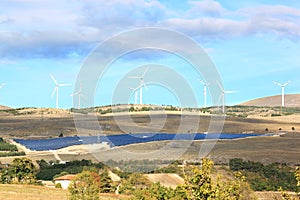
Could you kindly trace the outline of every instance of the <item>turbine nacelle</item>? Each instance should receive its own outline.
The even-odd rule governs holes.
[[[273,83],[279,86],[284,87],[288,85],[291,81],[287,81],[286,83],[282,84],[278,82],[275,82]]]

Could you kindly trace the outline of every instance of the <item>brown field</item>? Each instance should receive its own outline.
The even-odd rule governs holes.
[[[47,188],[43,186],[22,185],[6,184],[0,184],[0,200],[39,200],[43,199],[48,200],[46,199],[65,200],[67,199],[67,191],[65,190],[59,189]]]
[[[240,105],[255,106],[281,106],[281,95],[277,95],[275,96],[270,96],[256,99],[245,102],[240,104]],[[285,106],[290,107],[300,107],[300,94],[285,94]]]
[[[223,132],[234,133],[252,132],[257,133],[279,133],[279,127],[282,133],[289,133],[275,137],[262,137],[237,140],[223,141],[218,141],[208,156],[217,162],[227,162],[229,159],[238,157],[267,163],[272,162],[283,162],[292,164],[296,164],[300,163],[300,133],[296,132],[300,129],[300,115],[297,114],[285,116],[267,117],[262,117],[258,114],[262,111],[257,109],[257,115],[252,114],[251,117],[226,117]],[[96,115],[100,125],[106,127],[103,132],[107,134],[111,134],[122,133],[124,129],[133,133],[138,132],[164,132],[168,133],[185,132],[207,132],[212,115],[192,112],[180,116],[180,112],[170,112],[164,114],[157,112],[141,112],[128,114],[106,115]],[[16,137],[44,138],[53,137],[57,137],[61,132],[65,135],[74,135],[78,134],[74,122],[73,115],[67,111],[53,109],[35,110],[26,109],[21,111],[35,114],[30,114],[14,115],[0,110],[0,129],[1,137],[8,139]],[[55,152],[56,156],[51,152],[35,152],[20,148],[26,152],[28,157],[34,160],[58,160],[57,155],[61,160],[66,161],[77,159],[89,159],[97,161],[93,155],[89,154],[90,150],[79,146],[60,150]],[[156,151],[163,147],[168,142],[153,142],[153,143],[129,145],[124,147],[118,147],[126,151],[143,152]],[[199,141],[194,141],[181,158],[190,160],[197,158],[203,142]],[[80,115],[78,120],[85,123],[86,128],[84,131],[87,135],[96,133],[99,134],[99,130],[89,129],[90,118],[85,115]],[[175,154],[184,147],[184,142],[178,143],[169,150],[170,154]],[[6,158],[0,158],[1,163],[9,163],[13,160],[13,156]],[[104,152],[113,155],[118,155],[115,149],[111,149]],[[162,155],[162,159],[171,159],[173,156],[166,155]],[[179,131],[180,122],[184,122]],[[293,126],[296,131],[291,131]],[[46,111],[53,114],[45,114]],[[134,123],[129,123],[131,119]],[[124,159],[121,154],[120,159]],[[142,155],[141,158],[147,158]],[[190,128],[197,127],[197,129]],[[267,132],[264,130],[268,128]],[[110,157],[103,159],[110,159]]]
[[[168,112],[164,114],[152,112],[137,113],[128,115],[127,114],[105,115],[97,115],[98,122],[103,128],[103,133],[108,134],[114,134],[126,132],[136,133],[137,132],[160,132],[173,133],[180,132],[184,133],[189,132],[207,132],[211,119],[220,120],[210,115],[199,115],[199,113],[195,113],[182,114],[175,112]],[[44,114],[13,115],[2,111],[0,111],[0,131],[1,137],[5,137],[9,138],[16,137],[35,137],[39,138],[48,137],[56,137],[61,133],[66,136],[79,134],[76,129],[72,113],[65,112],[46,115]],[[300,130],[300,115],[293,115],[278,117],[261,117],[258,112],[255,116],[253,113],[250,117],[245,118],[241,117],[226,117],[225,123],[223,128],[223,132],[236,133],[249,132],[264,133],[266,128],[268,128],[270,132],[277,132],[280,127],[284,131],[290,131],[293,126],[296,130]],[[89,115],[81,115],[75,120],[79,123],[83,124],[81,134],[89,135],[92,134],[100,134],[99,130],[92,128],[93,121]],[[219,126],[218,122],[216,126]]]
[[[160,182],[161,184],[162,185],[166,187],[170,187],[174,189],[179,185],[180,185],[184,184],[184,180],[178,175],[176,174],[172,174],[160,173],[158,174],[148,174],[144,175],[148,178],[148,180],[155,183]]]
[[[67,190],[59,189],[49,188],[42,186],[25,185],[5,184],[0,184],[0,200],[67,200]],[[106,194],[100,194],[100,195],[99,199],[104,200],[110,200],[127,199],[130,197],[126,195]]]

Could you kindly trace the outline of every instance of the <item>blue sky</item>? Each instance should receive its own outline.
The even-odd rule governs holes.
[[[2,0],[0,14],[0,84],[5,81],[6,85],[0,90],[0,105],[5,105],[13,107],[55,107],[55,99],[50,97],[54,85],[48,74],[53,74],[59,82],[72,83],[73,86],[60,88],[59,106],[63,108],[69,108],[73,105],[71,96],[77,76],[86,57],[97,45],[112,36],[128,30],[144,27],[160,27],[178,31],[190,37],[206,50],[221,75],[225,89],[239,91],[226,97],[226,104],[232,105],[259,97],[280,94],[280,89],[272,81],[284,82],[291,80],[291,84],[286,87],[286,93],[300,93],[300,42],[300,2],[296,0],[259,0],[232,1],[228,0],[179,1],[163,0],[159,1],[139,0],[113,0],[109,1],[95,0],[88,0],[84,1],[74,0],[55,1],[51,0]],[[187,79],[197,97],[199,106],[203,106],[203,87],[197,82],[198,78],[188,64],[173,55],[166,55],[160,52],[147,51],[142,53],[127,55],[113,63],[101,81],[102,86],[97,88],[95,95],[95,105],[105,105],[110,103],[114,89],[126,71],[145,64],[152,63],[164,64],[175,69]],[[179,104],[171,92],[158,87],[149,85],[148,90],[144,92],[144,103],[161,104]],[[133,83],[133,87],[139,83]]]

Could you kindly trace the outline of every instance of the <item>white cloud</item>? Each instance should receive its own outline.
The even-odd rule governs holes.
[[[202,1],[189,1],[190,6],[191,4],[191,9],[187,11],[187,16],[196,16],[203,15],[207,16],[216,17],[223,15],[226,11],[219,2],[212,0],[204,0]]]
[[[82,53],[91,48],[104,39],[113,35],[132,28],[152,26],[173,29],[180,31],[196,38],[200,38],[205,41],[215,39],[228,39],[236,37],[263,34],[273,34],[279,37],[286,38],[299,41],[300,35],[300,9],[290,7],[282,5],[266,6],[260,6],[249,8],[244,8],[234,11],[228,11],[218,2],[213,0],[193,1],[188,2],[188,7],[182,17],[173,13],[182,13],[182,10],[178,10],[168,8],[158,1],[115,0],[107,1],[98,1],[90,0],[80,1],[76,0],[56,1],[46,0],[42,1],[38,0],[3,0],[0,21],[1,26],[0,39],[2,45],[0,48],[0,57],[13,56],[28,56],[32,55],[45,57],[52,56],[65,56]]]

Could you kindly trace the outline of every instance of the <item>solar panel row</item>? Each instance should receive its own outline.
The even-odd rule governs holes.
[[[269,134],[232,134],[228,133],[216,134],[205,134],[201,133],[189,134],[176,134],[156,133],[158,134],[152,133],[146,133],[144,134],[126,134],[103,136],[105,135],[95,136],[72,136],[60,138],[40,139],[27,139],[29,140],[23,139],[14,139],[14,141],[23,145],[27,148],[33,150],[39,151],[48,150],[55,150],[66,147],[75,145],[86,144],[94,144],[98,143],[107,142],[111,147],[116,146],[121,146],[130,144],[150,142],[156,141],[173,140],[193,140],[216,139],[233,139],[251,137],[257,136],[268,135]]]

